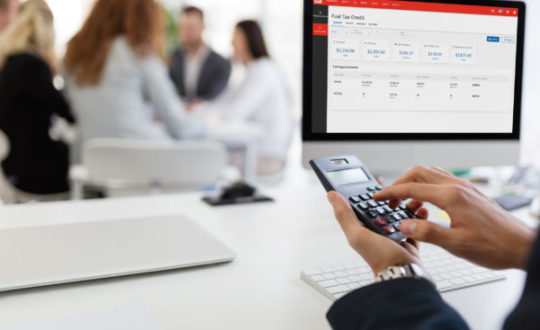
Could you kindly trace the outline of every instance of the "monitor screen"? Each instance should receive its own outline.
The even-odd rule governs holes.
[[[520,127],[524,5],[520,2],[500,1],[458,1],[324,0],[306,0],[305,58],[304,95],[304,140],[332,139],[357,140],[362,138],[403,139],[457,139],[461,138],[498,139],[518,139]]]

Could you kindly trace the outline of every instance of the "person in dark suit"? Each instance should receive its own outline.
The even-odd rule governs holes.
[[[170,75],[176,86],[178,91],[187,103],[195,103],[201,101],[209,101],[213,100],[225,90],[231,73],[232,67],[230,62],[218,54],[205,44],[202,37],[204,30],[204,14],[201,9],[194,7],[186,7],[182,12],[180,20],[179,31],[182,47],[174,51],[171,57],[170,64]]]
[[[53,76],[51,68],[54,62],[54,39],[53,16],[47,4],[42,0],[29,0],[23,6],[19,14],[6,31],[0,44],[0,128],[8,137],[10,144],[10,153],[2,165],[4,173],[14,186],[23,191],[38,194],[49,194],[65,192],[69,190],[67,178],[69,166],[69,150],[67,145],[61,142],[52,140],[49,134],[52,121],[57,117],[62,117],[73,124],[74,120],[66,101],[60,92],[53,86]]]
[[[516,268],[528,271],[527,283],[519,304],[506,320],[504,329],[537,329],[540,322],[538,310],[540,303],[540,241],[536,238],[537,232],[516,219],[466,181],[457,178],[438,168],[417,167],[398,179],[395,184],[373,196],[377,200],[391,200],[390,207],[397,207],[402,200],[413,199],[407,206],[423,220],[407,220],[401,226],[401,231],[410,239],[401,245],[363,227],[344,198],[335,192],[330,192],[327,197],[334,208],[335,214],[350,244],[368,263],[377,277],[377,283],[360,289],[343,297],[332,306],[327,316],[332,327],[339,330],[360,329],[468,329],[468,326],[458,313],[445,303],[424,272],[419,271],[414,275],[389,275],[388,271],[396,266],[402,269],[422,269],[417,242],[422,241],[438,245],[457,256],[491,269],[503,269]],[[423,202],[429,202],[446,211],[452,219],[451,228],[444,228],[427,221],[428,212],[423,206]]]

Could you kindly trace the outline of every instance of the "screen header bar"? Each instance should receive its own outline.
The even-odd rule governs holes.
[[[313,5],[334,6],[355,7],[383,9],[404,10],[433,12],[454,13],[467,14],[488,15],[517,17],[519,13],[518,8],[471,5],[449,4],[439,3],[402,1],[382,0],[375,1],[350,0],[313,0]]]

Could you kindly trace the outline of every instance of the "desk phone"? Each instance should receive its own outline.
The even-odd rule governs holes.
[[[328,192],[335,191],[343,196],[348,200],[360,221],[368,228],[377,233],[399,242],[408,239],[405,235],[400,232],[400,226],[403,220],[419,218],[403,204],[395,209],[390,208],[388,201],[382,201],[378,202],[373,199],[374,194],[383,189],[379,184],[376,179],[357,157],[353,156],[341,156],[337,157],[315,159],[309,162],[324,187]]]

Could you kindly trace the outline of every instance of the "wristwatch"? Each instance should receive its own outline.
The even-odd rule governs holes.
[[[391,266],[377,274],[376,278],[376,282],[381,282],[395,279],[404,278],[410,278],[421,279],[425,280],[430,283],[433,287],[437,288],[435,283],[430,275],[420,266],[413,263],[405,266]]]

